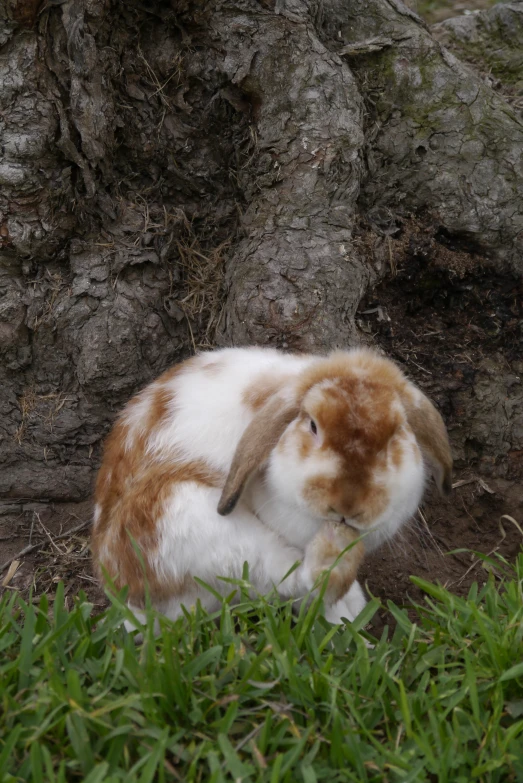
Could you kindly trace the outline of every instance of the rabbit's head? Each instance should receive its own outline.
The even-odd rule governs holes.
[[[393,363],[367,350],[334,353],[315,361],[296,379],[266,402],[247,429],[238,446],[218,509],[223,515],[233,510],[250,475],[266,462],[266,487],[285,504],[292,504],[319,520],[339,520],[365,535],[366,546],[371,548],[392,535],[415,511],[421,499],[425,481],[425,463],[429,463],[441,492],[447,494],[451,490],[452,460],[446,430],[440,415],[429,401],[401,372]]]

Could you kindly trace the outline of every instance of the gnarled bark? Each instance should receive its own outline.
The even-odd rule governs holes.
[[[517,1],[496,5],[487,11],[448,19],[432,26],[432,32],[439,42],[451,50],[464,61],[479,69],[490,82],[493,77],[500,80],[502,86],[510,94],[509,88],[513,86],[520,92],[523,86],[523,2]]]
[[[417,16],[397,0],[245,0],[192,3],[188,0],[120,3],[109,0],[67,0],[59,4],[9,0],[0,33],[0,77],[2,84],[0,190],[0,312],[1,392],[0,495],[9,498],[79,499],[88,496],[103,437],[117,408],[140,386],[215,334],[219,344],[264,343],[318,351],[359,341],[355,312],[368,287],[385,275],[391,249],[408,265],[410,252],[402,238],[414,214],[453,252],[476,251],[472,264],[489,264],[499,274],[520,279],[523,220],[523,127],[518,114],[486,81],[442,46]],[[521,385],[511,382],[507,403],[498,400],[507,378],[520,378],[514,359],[502,353],[486,357],[464,404],[467,425],[454,428],[454,446],[463,463],[492,449],[507,457],[523,449]]]

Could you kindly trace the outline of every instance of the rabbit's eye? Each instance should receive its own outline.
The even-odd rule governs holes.
[[[315,436],[317,433],[317,426],[315,422],[311,418],[310,427],[311,431]]]

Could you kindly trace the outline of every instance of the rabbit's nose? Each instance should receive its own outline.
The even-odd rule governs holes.
[[[346,517],[333,507],[329,505],[328,510],[328,514],[335,515],[337,516],[337,521],[341,524],[346,524]]]

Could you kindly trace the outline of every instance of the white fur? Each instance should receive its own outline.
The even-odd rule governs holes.
[[[344,596],[334,604],[327,608],[325,615],[327,620],[334,624],[341,624],[344,618],[353,621],[357,617],[366,605],[366,599],[359,583],[356,580],[351,586],[345,596]]]
[[[134,400],[132,405],[129,405],[124,411],[122,415],[122,420],[128,427],[128,436],[126,442],[127,449],[131,449],[136,438],[145,434],[145,430],[147,419],[147,414],[150,408],[153,396],[152,391],[153,387],[149,386],[137,395]]]
[[[153,453],[164,450],[170,452],[178,447],[189,460],[205,459],[214,469],[228,471],[238,442],[252,418],[252,411],[242,402],[242,395],[258,375],[261,379],[271,374],[298,374],[311,361],[311,357],[302,358],[267,349],[250,348],[246,349],[226,349],[207,354],[202,354],[188,371],[175,376],[168,384],[176,393],[176,410],[169,423],[151,439],[150,448]],[[220,362],[220,369],[207,372],[203,369],[210,362]],[[200,362],[202,369],[198,369]]]
[[[290,446],[272,451],[265,473],[254,474],[236,509],[224,518],[216,513],[220,491],[192,481],[175,485],[159,522],[159,547],[149,558],[157,573],[171,579],[182,580],[188,575],[197,576],[223,595],[234,589],[217,577],[241,578],[245,560],[249,563],[250,580],[261,594],[275,585],[280,595],[301,598],[313,587],[307,548],[326,521],[312,512],[301,498],[301,490],[308,476],[336,471],[338,456],[313,456],[304,463]],[[203,461],[216,471],[227,473],[240,438],[254,415],[242,398],[258,375],[261,383],[272,375],[296,376],[317,359],[311,355],[295,356],[269,349],[248,348],[222,350],[200,355],[186,369],[161,383],[173,391],[173,401],[166,422],[148,438],[147,449],[152,459],[167,459],[173,455],[186,461]],[[409,446],[398,470],[389,465],[383,478],[391,492],[391,501],[384,515],[375,522],[364,543],[371,548],[392,535],[415,510],[422,494],[424,480],[423,465],[415,439],[410,435]],[[181,595],[165,602],[157,608],[172,619],[180,616],[182,604],[189,607],[199,600],[211,610],[218,605],[212,594],[195,583]],[[342,616],[352,620],[365,605],[364,593],[356,581],[344,597],[326,611],[327,620],[340,623]],[[142,432],[155,388],[153,383],[124,414],[123,418],[131,427],[130,440]],[[302,564],[282,583],[283,578],[297,560]]]
[[[249,579],[260,593],[267,593],[274,585],[283,597],[302,596],[313,588],[313,579],[307,564],[303,563],[284,581],[285,576],[295,563],[303,559],[303,550],[291,546],[282,538],[265,526],[241,502],[228,517],[220,517],[216,511],[221,491],[188,481],[174,489],[161,521],[161,544],[158,550],[156,568],[166,576],[181,580],[186,574],[197,577],[222,594],[229,594],[234,588],[219,577],[241,579],[244,563],[249,562]],[[168,616],[175,617],[181,613],[181,605],[190,606],[199,599],[210,611],[218,606],[213,594],[194,582],[194,587],[182,596],[167,601],[159,609]]]
[[[256,493],[255,513],[271,528],[275,524],[264,508],[265,500],[271,498],[273,507],[278,509],[278,518],[275,522],[279,529],[284,526],[286,536],[297,545],[306,546],[312,537],[320,528],[325,518],[313,514],[304,501],[302,491],[308,479],[318,474],[336,476],[340,458],[333,454],[312,454],[305,460],[299,458],[295,446],[294,432],[291,436],[286,438],[282,448],[275,449],[269,458],[266,478],[263,484],[263,490]]]
[[[375,521],[365,539],[365,546],[368,551],[377,548],[380,544],[394,536],[404,522],[413,516],[421,500],[425,484],[425,473],[424,464],[414,436],[406,432],[402,441],[405,451],[403,461],[397,470],[390,463],[386,474],[383,479],[390,493],[390,499],[386,511]]]

